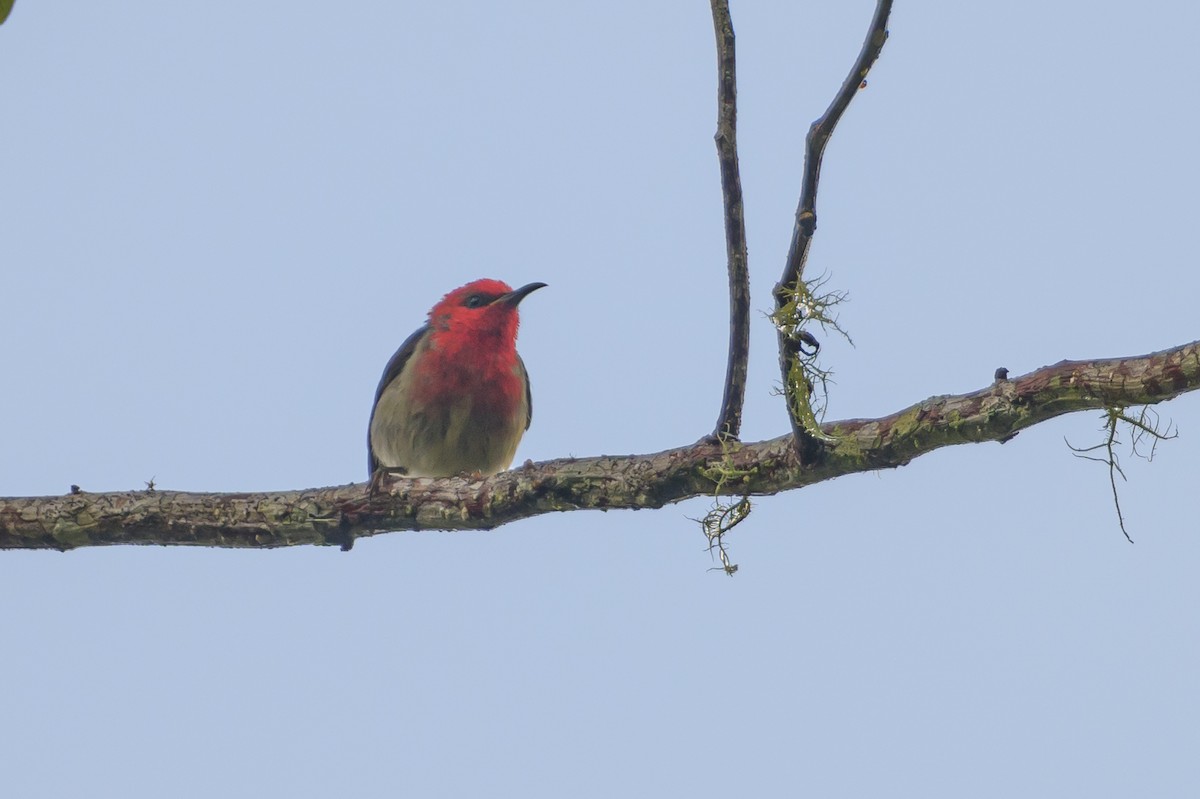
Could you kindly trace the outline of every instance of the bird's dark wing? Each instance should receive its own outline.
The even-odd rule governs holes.
[[[524,381],[527,405],[527,416],[525,429],[528,430],[531,424],[532,416],[532,401],[531,386],[525,366],[522,359],[517,354],[517,360],[521,375]]]
[[[376,392],[368,426],[368,444],[369,474],[373,475],[379,465],[375,457],[370,440],[370,430],[379,400],[387,386],[399,376],[407,362],[415,351],[422,338],[429,330],[429,325],[424,325],[408,337],[401,345],[388,362],[386,366]]]

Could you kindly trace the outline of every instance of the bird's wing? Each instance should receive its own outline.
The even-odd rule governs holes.
[[[517,354],[517,361],[521,375],[524,381],[527,405],[527,416],[525,429],[528,430],[531,424],[532,416],[532,401],[531,386],[527,371],[522,359]]]
[[[420,341],[429,330],[429,325],[424,325],[408,337],[401,345],[388,362],[377,389],[368,426],[368,444],[369,474],[373,475],[379,465],[370,442],[370,430],[378,403],[386,387],[399,376],[407,362],[415,351]]]

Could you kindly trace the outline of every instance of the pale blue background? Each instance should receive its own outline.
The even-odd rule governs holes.
[[[1064,442],[1098,443],[1098,413],[1057,420],[999,444],[944,449],[896,472],[857,476],[758,502],[730,539],[737,578],[710,572],[695,501],[656,512],[554,515],[479,534],[401,533],[363,541],[348,555],[331,548],[260,552],[146,548],[0,554],[0,782],[9,797],[518,796],[1194,796],[1200,781],[1197,489],[1200,395],[1160,407],[1183,431],[1150,465],[1129,458],[1123,498],[1134,546],[1117,529],[1104,468],[1072,458]],[[727,341],[724,253],[716,160],[713,39],[707,3],[75,3],[20,0],[0,35],[0,420],[0,495],[160,487],[236,491],[300,488],[364,480],[366,414],[384,362],[442,293],[476,276],[550,283],[525,304],[520,348],[534,380],[535,416],[518,458],[654,451],[694,441],[714,425]],[[1019,374],[1061,359],[1138,354],[1197,339],[1198,5],[1028,1],[1007,4],[898,2],[885,54],[828,150],[812,269],[852,296],[841,317],[858,347],[825,338],[837,382],[829,418],[885,415],[928,396],[985,387],[998,365]],[[825,106],[859,48],[873,2],[736,2],[742,143],[755,313],[745,437],[774,437],[785,430],[767,311],[792,226],[804,130]]]

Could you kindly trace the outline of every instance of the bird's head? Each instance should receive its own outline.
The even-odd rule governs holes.
[[[448,293],[434,306],[429,315],[429,323],[435,333],[477,339],[495,336],[511,344],[515,339],[518,323],[517,307],[524,297],[547,284],[539,282],[530,283],[515,290],[501,280],[481,279],[467,284]]]

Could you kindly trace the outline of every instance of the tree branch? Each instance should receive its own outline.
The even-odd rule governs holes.
[[[807,432],[794,410],[796,383],[794,365],[802,353],[801,344],[812,344],[816,341],[798,329],[798,318],[795,324],[784,323],[784,317],[798,317],[783,310],[800,299],[798,285],[802,279],[817,221],[815,205],[824,150],[838,123],[878,57],[888,37],[887,26],[893,0],[878,0],[877,7],[861,51],[838,92],[824,114],[811,125],[806,138],[804,170],[800,197],[793,234],[781,279],[774,290],[781,372],[790,421],[802,461],[808,463],[814,461],[821,449],[819,442]]]
[[[746,385],[749,342],[750,295],[743,197],[739,171],[736,137],[737,112],[736,99],[735,39],[727,0],[712,0],[711,4],[718,55],[718,122],[715,137],[721,176],[730,296],[730,330],[727,369],[723,399],[713,437],[735,439],[739,437]]]
[[[60,549],[113,544],[147,544],[266,548],[306,544],[341,544],[351,539],[394,530],[487,529],[545,513],[585,509],[650,508],[719,492],[714,472],[742,474],[740,479],[720,482],[719,493],[736,496],[776,494],[853,473],[901,466],[924,454],[948,445],[1009,440],[1020,430],[1069,412],[1158,403],[1200,388],[1200,341],[1143,356],[1095,361],[1066,361],[963,395],[933,397],[884,418],[847,420],[824,425],[824,432],[838,439],[818,465],[802,465],[790,434],[753,444],[705,441],[651,455],[554,460],[522,467],[485,480],[392,478],[374,495],[362,484],[290,492],[202,494],[153,490],[96,494],[80,492],[61,497],[0,498],[0,549]]]

